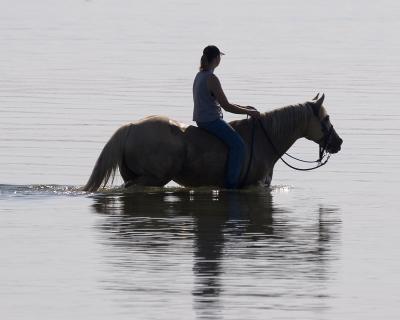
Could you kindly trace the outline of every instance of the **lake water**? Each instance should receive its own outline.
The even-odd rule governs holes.
[[[302,1],[167,1],[52,1],[2,0],[0,8],[0,319],[397,319],[400,300],[399,200],[400,164],[399,124],[400,76],[400,3],[395,1]],[[103,192],[87,194],[76,190],[85,183],[104,144],[119,126],[151,114],[160,114],[191,124],[192,106],[191,87],[202,49],[206,44],[217,44],[226,54],[216,71],[230,100],[235,103],[253,105],[263,111],[311,99],[318,92],[326,92],[325,106],[337,131],[344,140],[342,151],[332,157],[327,166],[312,172],[295,172],[280,163],[276,165],[271,189],[260,188],[237,192],[226,192],[208,188],[184,189],[172,183],[165,188],[136,188],[127,192],[117,187],[123,180],[117,178],[116,186]],[[302,158],[317,158],[317,145],[300,140],[290,151]],[[227,120],[239,119],[240,115],[224,114]]]

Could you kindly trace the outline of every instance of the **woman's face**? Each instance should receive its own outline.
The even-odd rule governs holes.
[[[221,56],[219,55],[213,59],[213,62],[214,68],[218,66],[219,65],[221,60]]]

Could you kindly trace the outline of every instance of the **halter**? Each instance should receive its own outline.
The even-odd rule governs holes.
[[[320,168],[326,164],[330,158],[330,154],[326,151],[333,129],[333,125],[331,125],[329,129],[326,124],[330,120],[328,115],[321,120],[321,128],[323,133],[323,137],[318,141],[319,147],[319,158],[313,161],[303,160],[295,157],[286,152],[280,156],[280,153],[275,146],[268,134],[261,120],[253,118],[252,135],[250,154],[249,160],[245,175],[242,181],[242,186],[247,179],[253,155],[256,120],[259,122],[263,132],[268,141],[272,147],[274,151],[279,157],[280,160],[289,167],[295,170],[302,171],[309,171]],[[308,168],[300,168],[293,166],[286,161],[282,157],[284,154],[291,158],[301,162],[308,163],[318,163],[316,166]]]

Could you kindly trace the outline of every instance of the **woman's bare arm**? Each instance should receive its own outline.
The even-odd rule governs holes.
[[[247,114],[255,117],[259,117],[259,113],[254,107],[248,106],[242,106],[235,104],[230,104],[221,86],[219,79],[213,74],[208,78],[208,82],[207,82],[209,90],[211,91],[222,108],[227,111],[232,113],[239,114]]]

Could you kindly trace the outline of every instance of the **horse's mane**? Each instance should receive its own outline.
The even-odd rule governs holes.
[[[294,130],[301,124],[307,123],[309,119],[312,114],[311,108],[305,103],[301,103],[303,104],[290,105],[276,109],[272,110],[273,111],[263,113],[265,121],[266,127],[272,134],[276,136],[282,133]]]

